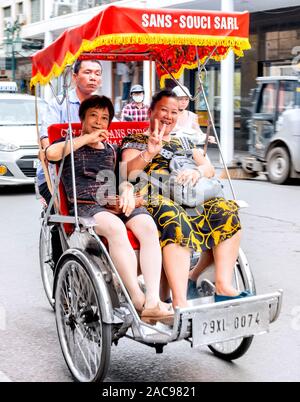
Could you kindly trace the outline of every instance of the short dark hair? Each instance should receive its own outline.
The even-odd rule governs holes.
[[[110,124],[114,116],[114,107],[111,101],[108,97],[105,96],[93,95],[82,102],[79,109],[79,116],[81,121],[85,120],[86,111],[89,109],[94,108],[99,109],[103,109],[107,108],[109,113],[109,124]]]
[[[74,63],[73,68],[73,73],[77,75],[81,67],[82,62],[88,61],[93,63],[97,63],[100,66],[101,70],[101,74],[103,70],[101,62],[99,60],[95,59],[90,60],[86,59],[87,60],[83,59],[82,60],[78,60]]]
[[[161,99],[165,97],[178,99],[175,93],[171,90],[167,89],[164,89],[160,91],[153,96],[152,99],[150,106],[150,110],[153,111],[156,105]]]

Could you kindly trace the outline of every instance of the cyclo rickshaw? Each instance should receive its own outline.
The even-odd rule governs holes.
[[[278,318],[281,309],[282,291],[257,296],[253,275],[245,255],[241,249],[235,265],[234,286],[240,290],[248,290],[255,296],[215,303],[212,294],[203,292],[185,308],[175,308],[174,320],[170,323],[160,321],[150,324],[141,320],[111,259],[104,240],[95,233],[93,220],[78,216],[76,205],[76,174],[74,166],[73,137],[80,134],[80,124],[52,125],[49,130],[50,143],[64,135],[70,143],[72,164],[73,194],[75,209],[74,216],[70,216],[61,180],[63,160],[51,182],[45,163],[45,172],[53,194],[50,204],[43,214],[40,241],[40,261],[43,281],[47,296],[55,311],[58,335],[65,360],[75,380],[85,382],[103,381],[109,367],[111,346],[125,337],[155,348],[157,353],[162,353],[165,346],[171,342],[187,340],[194,348],[207,345],[216,356],[228,361],[239,358],[248,350],[254,336],[268,332],[270,324]],[[249,13],[225,13],[187,10],[141,9],[108,6],[90,21],[76,28],[68,30],[49,46],[33,55],[33,72],[32,85],[46,85],[52,78],[64,75],[63,98],[68,101],[71,66],[76,59],[96,59],[125,62],[130,61],[155,61],[158,75],[162,84],[166,77],[171,77],[180,85],[177,80],[185,68],[199,68],[199,88],[209,111],[210,123],[220,150],[220,145],[204,90],[201,72],[205,70],[207,59],[223,60],[231,49],[240,57],[250,46],[248,41]],[[124,134],[143,131],[148,123],[119,122],[111,125],[111,141],[119,142]],[[58,225],[64,252],[55,267],[51,257],[50,233],[52,225]],[[128,234],[138,255],[138,245],[132,235]],[[224,163],[233,195],[236,199],[226,164]],[[213,268],[201,275],[202,279],[213,273]],[[57,213],[50,213],[52,206]]]

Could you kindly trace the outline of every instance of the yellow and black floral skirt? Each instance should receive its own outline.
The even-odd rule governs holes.
[[[206,202],[200,207],[185,210],[180,206],[171,200],[159,195],[155,202],[149,203],[147,207],[148,211],[154,219],[159,230],[160,242],[162,248],[169,244],[180,244],[181,246],[188,247],[196,251],[201,252],[211,249],[223,241],[230,238],[241,229],[240,220],[238,216],[238,206],[235,201],[226,200],[223,198],[215,198]]]

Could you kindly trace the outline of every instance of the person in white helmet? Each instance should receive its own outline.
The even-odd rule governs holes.
[[[130,94],[132,101],[125,106],[122,111],[121,117],[121,121],[144,121],[149,119],[148,112],[149,106],[144,104],[144,89],[142,85],[137,84],[137,85],[132,86],[131,91],[130,89]]]
[[[177,123],[173,131],[178,135],[183,135],[188,136],[192,140],[195,145],[200,145],[205,143],[206,135],[199,126],[198,121],[198,115],[190,111],[186,110],[189,104],[190,99],[191,95],[189,90],[187,87],[182,85],[183,86],[177,86],[174,88],[172,90],[178,98],[179,109],[179,113]],[[215,140],[213,136],[209,136],[209,143],[215,143]]]

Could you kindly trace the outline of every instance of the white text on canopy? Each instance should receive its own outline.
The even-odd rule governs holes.
[[[202,29],[229,30],[239,30],[238,21],[237,17],[225,16],[210,16],[204,15],[200,16],[186,15],[181,15],[177,18],[169,14],[152,14],[144,13],[142,16],[142,27],[147,28],[173,28],[175,25],[182,29]]]

